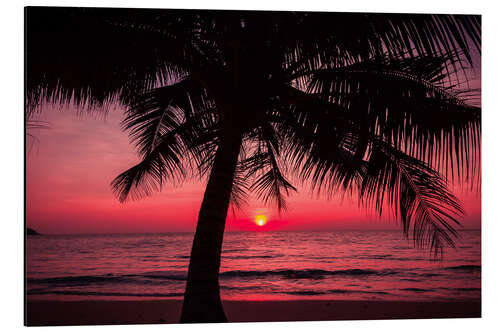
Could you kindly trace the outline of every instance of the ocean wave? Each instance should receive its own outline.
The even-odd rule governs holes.
[[[338,294],[373,294],[386,295],[390,293],[383,291],[370,291],[362,290],[342,289],[332,289],[327,291],[327,293]]]
[[[481,291],[481,288],[475,288],[469,287],[471,288],[455,288],[452,290],[461,291]]]
[[[220,288],[224,290],[239,291],[244,291],[257,290],[262,291],[262,286],[257,286],[259,285],[253,286],[237,286],[221,284],[220,287]]]
[[[311,296],[316,295],[320,295],[325,294],[325,292],[319,291],[304,290],[301,290],[297,291],[292,291],[282,292],[285,294],[294,295]]]
[[[438,262],[442,259],[427,258],[423,257],[422,258],[410,257],[407,258],[403,257],[394,257],[394,256],[390,254],[385,254],[387,255],[358,255],[347,257],[346,258],[354,259],[369,260],[378,260],[395,261],[416,262],[420,261],[427,262]]]
[[[187,272],[181,271],[159,271],[157,272],[151,272],[140,274],[126,275],[129,277],[139,278],[154,279],[169,280],[173,280],[182,281],[187,279]]]
[[[240,256],[223,256],[223,259],[263,259],[267,259],[281,257],[284,255],[252,255],[244,256],[246,255],[242,255]]]
[[[74,276],[51,277],[47,278],[28,278],[27,282],[31,284],[43,284],[69,286],[79,286],[93,284],[151,284],[151,280],[186,280],[186,273],[174,271],[170,272],[163,272],[147,272],[142,274],[108,275],[96,275]]]
[[[433,273],[424,273],[418,274],[417,272],[417,276],[428,277],[435,277],[440,276],[443,274]]]
[[[352,290],[340,289],[332,289],[328,291],[329,293],[338,294],[344,294],[356,292]]]
[[[386,295],[390,293],[383,291],[368,291],[360,290],[338,289],[330,289],[332,290],[322,291],[303,290],[289,291],[283,292],[281,293],[293,295],[312,296],[316,295],[337,294],[371,294]]]
[[[470,287],[458,288],[454,288],[442,287],[438,289],[442,289],[445,290],[462,291],[481,291],[481,288]]]
[[[183,296],[183,293],[139,293],[117,292],[108,292],[86,291],[62,290],[28,290],[27,295],[49,295],[53,294],[58,295],[64,295],[87,296],[114,296],[127,297],[125,296],[134,297],[179,297]]]
[[[63,286],[80,286],[94,284],[154,284],[154,281],[163,281],[167,280],[178,281],[185,281],[187,278],[187,272],[183,271],[154,271],[138,274],[110,275],[98,275],[68,276],[41,278],[28,278],[27,282],[31,284]],[[328,276],[360,276],[377,275],[382,276],[396,274],[396,272],[389,270],[356,269],[336,270],[307,269],[299,270],[286,270],[265,270],[261,271],[255,270],[237,270],[227,271],[220,273],[220,279],[252,278],[278,277],[286,279],[322,279]]]
[[[119,282],[123,280],[123,276],[102,275],[98,276],[67,276],[61,277],[39,278],[28,278],[27,281],[28,283],[39,284],[58,284],[81,285],[96,283],[110,282],[114,283]]]
[[[334,271],[315,269],[306,269],[302,270],[278,270],[256,271],[252,271],[236,270],[223,272],[220,274],[221,278],[255,277],[279,276],[279,277],[291,279],[321,279],[327,276],[353,276],[376,275],[386,275],[395,274],[394,271],[387,270],[379,271],[368,269],[357,269],[335,270]]]
[[[481,266],[479,265],[461,265],[457,266],[454,266],[446,267],[447,270],[454,270],[471,271],[479,271],[481,270]]]
[[[380,259],[387,260],[387,259],[392,257],[392,254],[379,254],[375,255],[356,255],[351,257],[351,258],[358,259],[368,259],[366,260]]]
[[[418,293],[432,292],[436,290],[432,289],[429,289],[417,288],[401,288],[403,289],[399,289],[405,291],[410,291]]]

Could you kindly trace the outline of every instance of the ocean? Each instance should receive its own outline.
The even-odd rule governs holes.
[[[391,300],[476,300],[481,299],[481,231],[461,231],[455,249],[446,249],[443,260],[433,259],[427,250],[415,250],[412,241],[404,240],[401,231],[366,231],[298,232],[268,231],[262,232],[227,232],[224,240],[220,279],[222,298],[228,300],[283,300],[306,299]],[[56,235],[28,236],[26,247],[26,288],[28,300],[63,300],[182,299],[193,233],[165,233],[160,234],[84,235]]]

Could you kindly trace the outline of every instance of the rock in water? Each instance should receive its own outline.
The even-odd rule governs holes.
[[[29,228],[27,228],[27,235],[40,235],[38,232],[33,229]]]

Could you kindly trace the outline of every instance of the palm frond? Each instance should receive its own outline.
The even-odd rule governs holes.
[[[298,180],[304,183],[310,184],[312,190],[319,194],[323,192],[330,197],[339,190],[351,192],[354,184],[359,180],[359,166],[363,157],[355,153],[359,141],[358,137],[347,129],[339,126],[332,128],[327,120],[323,121],[321,126],[312,122],[306,123],[295,122],[291,117],[280,117],[280,124],[279,128],[280,134],[284,137],[283,154],[286,164],[290,166],[290,171],[298,176]]]
[[[412,237],[418,247],[429,245],[436,255],[442,252],[446,246],[454,246],[453,238],[457,236],[454,226],[459,225],[459,218],[465,213],[457,198],[450,192],[444,179],[424,162],[405,154],[378,138],[369,137],[369,151],[360,159],[356,153],[356,149],[360,140],[358,132],[354,131],[350,133],[347,129],[341,134],[342,140],[338,140],[333,134],[323,137],[313,130],[302,127],[301,131],[294,128],[287,137],[286,155],[290,164],[294,166],[294,171],[318,193],[323,192],[330,196],[337,193],[346,193],[357,194],[361,205],[373,206],[381,215],[384,206],[393,207],[395,217],[402,222],[405,235],[409,237],[409,230],[413,229]]]
[[[387,59],[372,60],[350,66],[315,71],[308,90],[350,111],[346,115],[355,123],[357,118],[366,120],[370,133],[380,135],[388,142],[444,172],[448,173],[448,166],[457,172],[460,178],[460,169],[464,180],[478,171],[474,169],[469,174],[469,164],[477,164],[480,152],[480,109],[467,105],[463,99],[449,87],[441,85],[444,71],[438,57],[426,57],[415,58],[415,63],[406,60],[394,62]]]
[[[281,143],[272,127],[266,123],[258,131],[256,137],[256,146],[251,155],[240,162],[238,167],[245,175],[244,180],[254,179],[248,189],[255,192],[258,197],[266,203],[273,202],[276,206],[279,212],[287,209],[286,198],[292,191],[296,191],[296,188],[287,180],[282,171],[282,167],[277,159],[280,154],[280,149]]]
[[[285,140],[284,154],[295,172],[305,181],[309,182],[314,190],[331,195],[339,191],[357,193],[361,204],[374,204],[376,209],[381,213],[384,206],[388,204],[394,208],[396,217],[402,221],[404,233],[408,236],[409,229],[413,228],[413,238],[418,246],[429,245],[438,254],[447,246],[453,246],[453,238],[458,236],[454,228],[464,212],[458,200],[447,188],[446,181],[423,160],[408,155],[395,146],[374,128],[361,121],[360,112],[369,113],[370,109],[360,101],[355,106],[347,105],[344,113],[339,110],[329,113],[321,112],[321,103],[310,103],[310,112],[305,112],[308,99],[304,96],[302,100],[303,106],[294,108],[282,109],[280,113],[274,116],[281,136]],[[440,124],[455,122],[454,118]]]
[[[149,195],[155,191],[160,191],[165,180],[173,182],[182,180],[187,176],[192,176],[199,170],[210,169],[217,143],[218,121],[217,109],[208,97],[206,92],[196,81],[189,77],[185,77],[177,83],[152,90],[144,94],[138,95],[131,99],[127,115],[123,122],[123,128],[129,131],[129,136],[136,146],[141,157],[141,162],[118,176],[111,184],[116,195],[123,203],[130,194],[134,200]]]
[[[247,178],[245,177],[245,173],[241,170],[237,169],[233,181],[232,189],[231,191],[230,202],[233,208],[242,209],[248,202],[248,192],[249,188]]]
[[[473,63],[469,41],[480,52],[480,43],[481,25],[480,16],[468,15],[389,14],[361,13],[296,13],[294,19],[290,18],[288,24],[283,22],[281,33],[277,37],[284,43],[288,42],[288,53],[284,61],[289,65],[301,63],[298,68],[310,70],[326,67],[344,66],[385,54],[392,59],[408,59],[431,54],[463,56],[469,64]],[[457,67],[454,63],[449,63],[445,66],[451,72],[455,71]],[[459,66],[463,71],[466,67],[460,58]]]
[[[27,112],[34,112],[44,103],[74,104],[80,108],[105,110],[110,103],[120,101],[126,104],[134,95],[143,93],[159,85],[170,84],[189,73],[188,69],[203,59],[191,42],[196,26],[196,12],[109,8],[59,8],[29,7],[26,11],[27,32],[26,36],[27,76]]]
[[[435,171],[422,162],[405,154],[382,141],[375,141],[369,160],[364,165],[363,179],[359,188],[359,200],[363,203],[373,203],[381,214],[386,202],[393,207],[395,216],[401,221],[405,235],[409,235],[410,229],[412,229],[412,237],[416,245],[421,247],[428,246],[433,250],[435,255],[441,254],[445,246],[454,246],[453,238],[457,237],[456,226],[460,224],[458,219],[463,216],[464,210],[458,199],[448,190],[445,180]]]
[[[125,202],[129,196],[136,200],[146,196],[150,196],[153,192],[161,190],[165,180],[172,182],[183,180],[186,175],[186,171],[183,162],[183,155],[185,151],[184,144],[176,137],[186,125],[184,124],[169,132],[168,134],[161,137],[157,146],[142,157],[141,161],[136,165],[122,173],[112,181],[111,186],[114,193],[121,202]]]
[[[128,131],[132,141],[138,148],[141,155],[147,154],[154,149],[158,139],[165,133],[167,133],[178,126],[181,122],[189,120],[202,114],[206,115],[215,112],[214,103],[210,102],[204,89],[194,80],[188,77],[176,83],[159,88],[153,89],[147,93],[136,96],[130,102],[126,117],[123,122],[123,128]]]

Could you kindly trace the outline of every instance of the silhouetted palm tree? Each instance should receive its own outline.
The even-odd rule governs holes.
[[[417,245],[429,245],[437,254],[444,246],[453,245],[454,227],[464,212],[456,197],[447,189],[446,180],[439,172],[452,168],[461,171],[463,180],[475,174],[480,136],[480,108],[468,106],[451,84],[472,61],[469,43],[480,50],[480,18],[475,16],[269,12],[38,8],[28,8],[27,13],[27,88],[28,113],[35,112],[43,101],[69,103],[96,109],[118,100],[129,108],[123,124],[139,151],[142,161],[117,177],[111,184],[120,201],[144,196],[159,190],[166,184],[197,176],[208,177],[192,248],[181,322],[226,321],[220,298],[218,280],[225,221],[230,201],[241,202],[247,192],[253,191],[266,202],[274,201],[279,209],[285,208],[285,198],[294,188],[291,179],[312,184],[313,188],[327,195],[346,191],[356,194],[361,204],[372,205],[379,211],[390,205],[408,237],[411,229]]]

